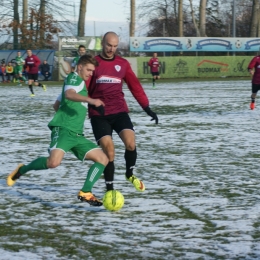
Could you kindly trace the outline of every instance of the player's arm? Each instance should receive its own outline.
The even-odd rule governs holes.
[[[55,111],[56,113],[58,109],[59,109],[62,96],[62,94],[60,94],[57,98],[54,104],[53,103],[53,108]]]
[[[75,58],[74,58],[71,64],[71,72],[74,72],[76,68],[77,63]]]
[[[254,57],[249,64],[248,66],[248,70],[251,75],[254,75],[254,68],[256,63],[256,59]]]
[[[35,57],[35,61],[34,65],[35,67],[39,67],[41,64],[41,63],[40,59],[36,56]]]
[[[152,117],[151,121],[152,120],[155,120],[155,122],[157,125],[159,121],[156,113],[151,110],[149,106],[149,101],[147,96],[140,82],[134,73],[129,64],[128,69],[127,67],[126,75],[124,79],[128,87],[132,94],[139,104],[148,115]]]
[[[72,101],[77,102],[86,102],[91,105],[94,105],[95,107],[104,106],[106,105],[99,99],[93,99],[88,96],[84,96],[80,95],[73,89],[69,89],[65,91],[65,98]]]

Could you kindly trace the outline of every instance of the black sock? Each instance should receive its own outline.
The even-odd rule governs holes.
[[[251,98],[252,103],[255,103],[255,98]]]
[[[32,85],[29,85],[29,88],[32,94],[34,94]]]
[[[137,152],[135,147],[135,150],[131,151],[127,150],[125,150],[125,155],[124,155],[126,163],[126,172],[125,174],[127,178],[130,178],[133,174],[133,169],[136,163],[137,156]]]
[[[40,87],[43,87],[41,83],[38,83],[39,88]]]
[[[155,80],[154,77],[152,81],[153,83],[154,84],[155,84]]]
[[[113,160],[112,162],[109,162],[106,167],[104,171],[104,175],[107,191],[112,190],[113,190],[113,186],[114,174],[115,169]]]

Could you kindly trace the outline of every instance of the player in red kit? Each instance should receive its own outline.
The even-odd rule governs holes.
[[[252,91],[250,109],[252,109],[252,111],[255,107],[255,100],[257,93],[260,89],[260,53],[259,55],[254,57],[250,62],[248,66],[249,73],[253,76],[252,79]]]
[[[31,96],[34,97],[35,95],[33,89],[32,83],[34,82],[34,85],[37,86],[42,87],[45,92],[46,90],[46,86],[38,82],[38,76],[39,66],[41,63],[40,59],[35,55],[34,54],[33,55],[31,50],[27,50],[27,55],[28,55],[25,61],[24,67],[27,68],[28,68],[28,82],[29,88],[31,92]]]
[[[149,67],[150,65],[151,72],[153,79],[152,78],[153,86],[154,88],[155,86],[155,81],[158,79],[160,79],[159,70],[160,65],[159,63],[159,59],[157,57],[157,53],[153,53],[153,57],[149,60],[148,65]]]
[[[136,163],[137,156],[134,127],[128,114],[129,111],[124,97],[123,88],[123,82],[125,82],[131,93],[145,112],[158,124],[158,116],[149,108],[149,101],[145,92],[127,60],[115,54],[118,47],[119,39],[117,34],[113,32],[107,32],[104,36],[102,42],[102,53],[95,57],[99,64],[94,72],[88,87],[88,92],[91,98],[99,98],[105,105],[102,112],[101,107],[97,108],[93,106],[89,106],[89,114],[94,135],[97,142],[102,148],[109,159],[109,162],[104,171],[104,174],[107,190],[113,190],[113,184],[115,167],[114,165],[115,149],[112,137],[113,130],[117,133],[123,142],[125,147],[125,152],[124,156],[126,164],[126,171],[125,175],[127,180],[139,191],[145,191],[145,184],[133,174],[133,169]]]

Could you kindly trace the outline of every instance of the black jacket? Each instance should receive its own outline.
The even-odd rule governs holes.
[[[42,73],[49,72],[50,70],[50,66],[47,62],[47,64],[42,64],[40,65],[40,69]]]

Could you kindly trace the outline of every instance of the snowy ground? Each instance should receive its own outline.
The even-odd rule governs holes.
[[[116,147],[116,180],[115,187],[125,195],[125,205],[120,212],[108,212],[102,207],[92,207],[77,200],[77,194],[83,183],[90,163],[83,164],[68,154],[60,167],[51,170],[26,173],[12,188],[6,186],[6,176],[20,163],[27,163],[39,156],[46,156],[50,138],[47,124],[53,114],[51,105],[60,91],[60,87],[50,85],[46,93],[36,88],[36,98],[29,98],[29,90],[25,87],[0,86],[0,138],[1,142],[0,173],[0,259],[49,259],[216,259],[260,259],[260,250],[259,127],[260,116],[258,106],[254,111],[249,110],[251,86],[249,81],[226,81],[158,83],[154,90],[148,81],[144,81],[144,87],[149,97],[151,108],[158,113],[160,124],[156,126],[136,103],[126,89],[125,93],[136,129],[138,156],[136,175],[142,178],[146,186],[145,193],[138,193],[124,178],[124,149],[118,137],[114,136]],[[98,197],[102,197],[105,191],[104,181],[102,177],[96,184],[93,191]],[[85,134],[94,141],[90,123],[86,120]]]

